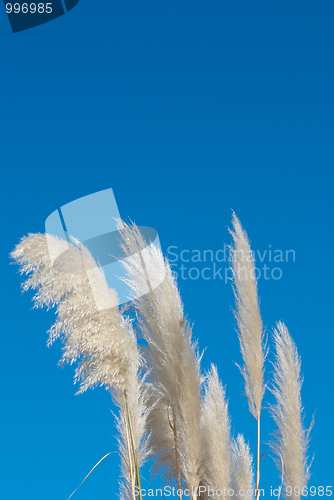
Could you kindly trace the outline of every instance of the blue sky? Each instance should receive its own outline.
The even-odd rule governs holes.
[[[333,414],[332,389],[333,329],[332,322],[333,174],[333,3],[329,1],[246,1],[126,0],[119,2],[81,0],[70,13],[43,26],[12,35],[4,7],[0,12],[1,68],[1,143],[3,228],[1,270],[2,335],[1,390],[1,497],[7,500],[66,500],[93,465],[106,453],[115,449],[112,404],[104,389],[74,397],[73,367],[57,368],[61,345],[46,349],[46,332],[54,321],[54,312],[32,310],[31,295],[20,293],[20,277],[7,256],[22,235],[43,230],[46,217],[57,208],[75,199],[112,187],[122,216],[157,229],[165,254],[172,245],[180,260],[181,250],[219,250],[232,241],[227,230],[233,208],[247,230],[254,250],[268,251],[263,263],[258,259],[258,267],[276,267],[268,259],[270,249],[295,250],[295,261],[281,263],[282,279],[259,279],[262,317],[269,335],[276,321],[284,319],[301,352],[304,381],[302,392],[308,426],[316,409],[309,454],[314,455],[310,486],[332,485]],[[189,279],[178,279],[184,304],[201,349],[205,349],[203,368],[215,361],[229,398],[234,433],[244,432],[255,452],[255,419],[248,413],[241,375],[233,362],[241,362],[232,310],[234,302],[230,284],[220,279]],[[118,458],[112,454],[97,468],[73,498],[103,500],[117,494]],[[261,479],[269,497],[271,487],[280,484],[271,459],[264,457]],[[274,427],[267,411],[263,418],[263,439],[267,442]],[[184,263],[184,267],[203,269],[204,263]]]

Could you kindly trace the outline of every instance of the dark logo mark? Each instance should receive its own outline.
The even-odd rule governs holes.
[[[26,1],[22,0],[14,1],[8,1],[4,0],[6,10],[13,33],[29,29],[49,22],[61,16],[72,9],[78,4],[79,0],[53,0],[49,2],[45,0],[41,1]]]

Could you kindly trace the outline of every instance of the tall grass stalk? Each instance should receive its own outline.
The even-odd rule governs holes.
[[[139,370],[141,359],[132,327],[130,321],[118,311],[118,296],[114,290],[109,289],[102,269],[98,267],[88,250],[76,240],[70,243],[50,235],[32,234],[20,241],[11,255],[21,267],[21,273],[31,273],[24,285],[24,290],[31,288],[36,290],[34,298],[35,306],[57,307],[57,320],[50,330],[48,344],[51,345],[58,337],[62,338],[64,345],[61,364],[77,362],[75,381],[80,383],[79,394],[98,385],[103,385],[109,390],[120,409],[120,416],[118,420],[118,428],[120,432],[119,445],[123,457],[127,449],[130,456],[132,452],[136,458],[136,466],[138,471],[137,449],[140,448],[140,461],[144,461],[149,452],[146,437],[147,430],[146,423],[147,415],[145,382],[139,379]],[[126,425],[122,417],[122,408],[123,404],[120,400],[120,395],[125,389],[131,396],[131,414],[135,416],[135,432],[131,421],[132,446],[133,451],[129,450],[126,435]],[[130,459],[129,467],[123,466],[124,484],[133,483]],[[131,487],[123,486],[122,491],[123,498],[132,500]],[[55,257],[65,255],[66,259],[62,262],[54,265]],[[128,400],[127,408],[130,413]]]
[[[258,294],[255,273],[255,264],[248,237],[235,213],[233,213],[232,224],[234,229],[230,231],[233,238],[234,245],[231,249],[234,284],[234,291],[236,302],[236,307],[235,316],[237,321],[240,346],[244,364],[241,370],[245,380],[245,389],[248,400],[250,411],[257,420],[257,440],[256,495],[257,499],[259,495],[260,475],[260,424],[262,400],[265,388],[263,380],[264,364],[265,357],[264,348],[263,329],[259,306]]]
[[[156,406],[150,413],[149,422],[151,430],[151,444],[155,457],[154,471],[161,473],[166,480],[175,480],[179,486],[184,481],[187,486],[195,492],[198,488],[200,479],[199,475],[201,459],[200,421],[201,405],[201,377],[196,345],[192,340],[191,328],[185,317],[181,300],[175,279],[171,271],[168,261],[164,259],[160,250],[144,241],[140,232],[135,225],[129,225],[122,222],[119,227],[122,237],[125,256],[123,264],[127,272],[127,282],[132,290],[141,330],[148,344],[145,354],[151,370],[151,379],[155,386],[153,398],[157,398]],[[170,415],[172,415],[173,422],[170,426]],[[162,284],[154,288],[154,283]]]

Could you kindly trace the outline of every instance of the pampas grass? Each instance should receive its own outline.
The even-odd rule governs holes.
[[[259,306],[254,259],[252,254],[248,237],[235,213],[233,213],[232,223],[233,227],[231,234],[233,238],[234,245],[231,249],[234,284],[234,290],[236,302],[236,310],[235,315],[237,320],[239,341],[244,364],[242,371],[245,381],[245,389],[248,399],[250,411],[256,419],[260,419],[261,408],[264,391],[263,375],[264,367],[263,329]]]
[[[243,434],[239,434],[233,444],[232,462],[233,478],[233,483],[234,491],[243,491],[244,495],[243,496],[247,498],[252,498],[254,490],[254,484],[253,461],[249,446],[245,441]]]
[[[301,374],[301,361],[295,344],[290,335],[286,325],[282,322],[278,322],[273,334],[276,352],[274,379],[274,386],[272,390],[277,403],[272,407],[272,413],[278,428],[277,438],[273,446],[281,458],[284,465],[284,481],[286,498],[300,498],[303,489],[307,484],[310,474],[308,461],[306,455],[310,433],[303,426],[301,394],[302,379]]]
[[[132,293],[132,305],[136,314],[136,321],[131,320],[118,306],[116,290],[109,289],[103,272],[86,248],[77,240],[64,241],[51,235],[32,234],[22,239],[10,256],[20,265],[21,273],[30,274],[22,289],[34,289],[35,307],[56,307],[57,319],[49,331],[48,346],[60,337],[63,343],[63,352],[60,364],[76,364],[75,380],[80,386],[77,394],[100,385],[110,392],[119,410],[116,420],[121,467],[120,500],[136,500],[138,494],[141,500],[140,469],[149,458],[153,459],[152,475],[161,475],[165,483],[189,490],[191,500],[205,500],[216,496],[219,490],[225,500],[233,487],[235,497],[258,498],[260,479],[260,421],[266,384],[264,380],[264,365],[266,356],[255,271],[255,264],[248,237],[237,216],[233,213],[231,234],[233,239],[232,262],[237,325],[243,364],[241,368],[250,411],[257,421],[256,478],[254,485],[253,457],[242,433],[233,438],[225,389],[214,364],[204,377],[201,372],[201,358],[192,335],[192,328],[186,317],[177,284],[168,262],[156,246],[144,240],[136,225],[119,222],[124,258],[122,262],[127,274],[126,281]],[[286,496],[299,490],[299,497],[309,478],[309,464],[307,455],[309,432],[304,429],[302,416],[300,359],[295,345],[284,323],[279,322],[273,336],[276,350],[272,391],[277,402],[271,409],[277,427],[276,440],[272,446],[278,458],[277,466],[283,476]],[[145,345],[138,346],[136,335],[144,339]],[[177,491],[180,500],[183,491]]]
[[[201,386],[200,361],[196,351],[196,345],[192,340],[191,328],[184,315],[183,307],[175,279],[171,271],[168,261],[163,259],[161,251],[153,244],[147,245],[136,226],[123,223],[119,225],[126,258],[123,262],[128,277],[127,282],[132,289],[141,329],[148,346],[146,358],[151,370],[151,378],[154,382],[155,388],[151,398],[157,398],[156,404],[150,415],[151,444],[155,457],[155,470],[163,474],[166,480],[176,480],[179,490],[183,481],[190,490],[195,492],[199,485],[200,479],[199,475],[201,456],[200,425],[201,400],[200,395]],[[152,283],[163,281],[157,288],[153,289]]]
[[[252,414],[257,420],[257,465],[256,480],[257,498],[259,494],[260,470],[260,421],[262,401],[265,388],[263,380],[264,364],[263,326],[259,308],[259,303],[256,278],[255,273],[255,264],[247,234],[242,227],[240,222],[233,211],[232,224],[234,229],[230,232],[233,238],[234,246],[231,250],[234,282],[234,291],[236,302],[236,309],[235,316],[237,321],[240,346],[244,364],[241,370],[245,380],[245,391],[248,398],[249,408]]]
[[[202,459],[203,463],[201,476],[203,485],[214,490],[226,491],[232,486],[231,467],[231,439],[230,418],[228,412],[228,404],[226,400],[225,390],[218,377],[217,369],[213,364],[207,377],[201,417],[202,443]]]
[[[51,235],[31,234],[17,246],[11,255],[21,267],[21,273],[33,273],[23,286],[24,290],[31,288],[38,291],[34,297],[36,307],[48,306],[57,306],[57,320],[50,330],[48,344],[50,345],[60,336],[64,344],[61,364],[79,362],[75,374],[75,380],[80,383],[79,393],[100,384],[108,388],[115,387],[124,389],[127,384],[131,360],[137,356],[135,337],[128,334],[129,325],[119,313],[117,306],[118,301],[116,292],[108,288],[103,272],[96,264],[89,252],[82,245],[78,247]],[[50,258],[50,253],[66,252],[69,248],[71,253],[67,255],[67,265],[70,260],[73,271],[66,272],[54,266]],[[93,293],[94,289],[102,291],[105,309],[99,311]],[[95,271],[88,278],[87,269]]]
[[[126,394],[120,390],[111,391],[113,398],[120,410],[117,418],[118,440],[118,446],[122,462],[122,477],[120,483],[120,496],[121,500],[133,500],[134,496],[134,491],[136,484],[140,489],[140,480],[138,476],[140,470],[150,456],[148,428],[147,421],[149,412],[148,401],[148,395],[149,385],[145,383],[145,378],[139,378],[140,369],[139,356],[133,360],[130,369],[130,374],[126,391]]]
[[[122,458],[122,468],[121,497],[125,500],[133,500],[135,483],[134,476],[140,464],[144,462],[149,452],[147,444],[146,432],[147,408],[144,381],[139,379],[139,369],[141,360],[130,321],[121,315],[118,309],[118,300],[116,292],[108,288],[103,271],[99,268],[88,250],[79,242],[72,240],[75,245],[50,235],[31,234],[20,242],[10,256],[21,266],[21,273],[32,273],[23,286],[24,290],[31,288],[37,291],[34,297],[35,306],[57,306],[57,320],[50,330],[48,344],[50,345],[60,336],[64,344],[61,364],[78,362],[75,374],[75,382],[80,382],[79,394],[98,385],[105,386],[111,393],[120,409],[120,415],[117,422],[119,433],[119,447]],[[60,256],[66,252],[66,260],[55,266],[51,256]]]

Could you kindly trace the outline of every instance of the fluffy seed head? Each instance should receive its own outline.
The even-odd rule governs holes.
[[[117,305],[117,295],[115,291],[108,288],[103,271],[98,266],[86,248],[77,241],[75,245],[51,235],[30,234],[17,245],[11,255],[21,267],[21,273],[32,273],[23,286],[24,290],[31,288],[37,291],[34,297],[36,307],[57,305],[57,320],[50,330],[48,344],[52,344],[56,338],[61,337],[64,343],[62,363],[79,361],[74,380],[81,382],[79,393],[97,385],[124,388],[129,378],[129,367],[132,361],[136,359],[137,353],[134,338],[128,334],[130,324],[119,313]]]
[[[235,314],[237,321],[239,337],[244,366],[241,370],[245,380],[245,389],[248,399],[250,411],[257,419],[260,417],[261,408],[264,391],[263,376],[264,366],[263,333],[262,321],[260,314],[254,261],[247,235],[235,214],[233,212],[233,231],[230,231],[234,242],[234,246],[231,250],[232,256],[232,263],[234,282],[234,291],[236,302],[236,310]]]
[[[237,438],[233,444],[232,462],[233,474],[233,485],[234,491],[239,495],[239,493],[242,489],[246,498],[252,498],[254,494],[254,481],[253,462],[249,447],[250,446],[246,443],[242,434],[238,434]]]
[[[276,351],[274,367],[274,387],[271,389],[276,399],[276,405],[272,407],[272,413],[278,428],[277,439],[273,446],[283,461],[284,467],[283,475],[285,487],[291,487],[293,492],[301,491],[307,484],[310,474],[308,461],[306,455],[309,438],[309,430],[305,430],[303,424],[301,394],[301,361],[294,343],[284,322],[278,322],[274,334]],[[279,459],[277,463],[281,469],[281,460]],[[291,498],[291,495],[285,494],[286,498]],[[299,499],[300,495],[294,497]]]
[[[216,367],[212,365],[209,374],[208,373],[202,410],[201,421],[202,447],[202,460],[203,460],[201,477],[203,485],[215,491],[219,489],[223,491],[225,487],[227,491],[231,484],[231,465],[230,460],[231,450],[230,419],[228,413],[228,406],[225,395],[225,391],[219,380]]]

